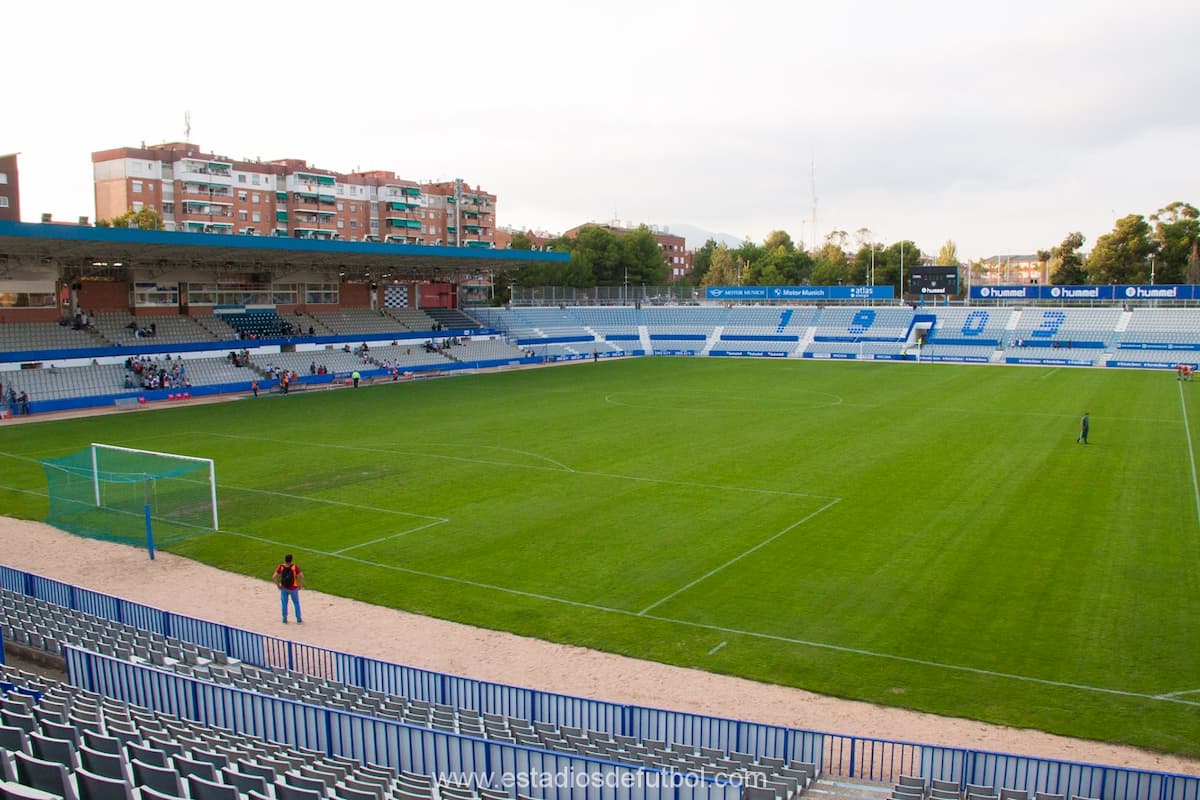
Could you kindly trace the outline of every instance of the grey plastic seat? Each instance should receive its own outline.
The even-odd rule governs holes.
[[[31,754],[37,758],[62,764],[70,771],[79,766],[74,744],[68,740],[48,737],[38,733],[29,733],[28,740]]]
[[[168,767],[168,755],[162,751],[152,747],[130,742],[125,745],[125,749],[128,755],[130,761],[136,760],[144,764],[160,767]]]
[[[274,783],[278,774],[274,767],[246,760],[241,760],[232,766],[240,773],[246,775],[260,777],[264,779],[267,783]]]
[[[19,728],[27,733],[32,733],[39,730],[39,726],[35,717],[31,714],[5,710],[0,710],[0,722],[6,726],[15,727]]]
[[[135,800],[130,786],[126,781],[95,774],[82,768],[75,771],[74,775],[77,783],[79,800]]]
[[[190,754],[191,758],[196,761],[211,763],[218,770],[223,768],[229,766],[229,758],[224,754],[201,749],[193,749]]]
[[[18,752],[13,755],[18,781],[25,785],[57,795],[65,800],[78,800],[67,769],[63,764],[44,760]]]
[[[322,792],[294,787],[280,780],[273,784],[274,792],[276,800],[323,800],[324,796]]]
[[[149,786],[142,786],[137,789],[142,800],[184,800],[182,796],[169,794],[156,790]]]
[[[195,760],[182,755],[176,755],[171,757],[171,764],[182,777],[197,776],[211,782],[216,782],[217,768],[211,763]]]
[[[28,752],[28,747],[26,742],[27,736],[25,731],[19,728],[5,725],[0,725],[0,748],[13,752]]]
[[[363,791],[351,787],[345,784],[336,786],[332,795],[339,800],[381,800],[381,796],[373,792]]]
[[[328,787],[324,780],[317,778],[289,772],[282,775],[279,780],[295,788],[305,790],[311,791],[323,796],[326,792]]]
[[[193,800],[239,800],[239,791],[235,786],[227,785],[205,779],[194,774],[187,777],[190,796]]]
[[[0,800],[61,800],[60,796],[44,791],[15,782],[0,781]]]
[[[94,750],[86,745],[81,745],[77,751],[81,768],[100,776],[121,781],[127,780],[123,759],[119,756]]]
[[[185,797],[182,781],[179,773],[170,767],[150,765],[133,758],[129,763],[131,769],[133,784],[138,787],[148,787],[173,797]]]
[[[243,773],[231,767],[225,767],[220,770],[222,782],[237,788],[240,793],[245,794],[254,791],[264,795],[268,794],[268,782],[265,777]]]

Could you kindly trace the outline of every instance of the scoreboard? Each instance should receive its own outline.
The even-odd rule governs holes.
[[[917,266],[912,268],[910,275],[909,292],[913,294],[926,296],[930,295],[939,297],[959,294],[959,268],[956,264],[951,266]]]

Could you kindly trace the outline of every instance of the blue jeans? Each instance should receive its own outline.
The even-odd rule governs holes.
[[[298,589],[284,589],[280,588],[282,621],[287,622],[288,616],[288,602],[290,597],[297,622],[302,622],[301,610]]]

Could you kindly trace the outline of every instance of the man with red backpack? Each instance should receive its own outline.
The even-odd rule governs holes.
[[[274,574],[274,582],[280,591],[282,620],[285,625],[288,621],[288,603],[290,597],[294,610],[297,624],[303,623],[299,597],[299,591],[303,586],[303,574],[298,565],[294,563],[292,554],[286,554],[284,562],[277,567]]]

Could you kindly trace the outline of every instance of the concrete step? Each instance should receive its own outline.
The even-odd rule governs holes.
[[[805,800],[885,800],[891,793],[891,785],[859,781],[847,778],[835,778],[823,776],[815,781],[804,794]]]

